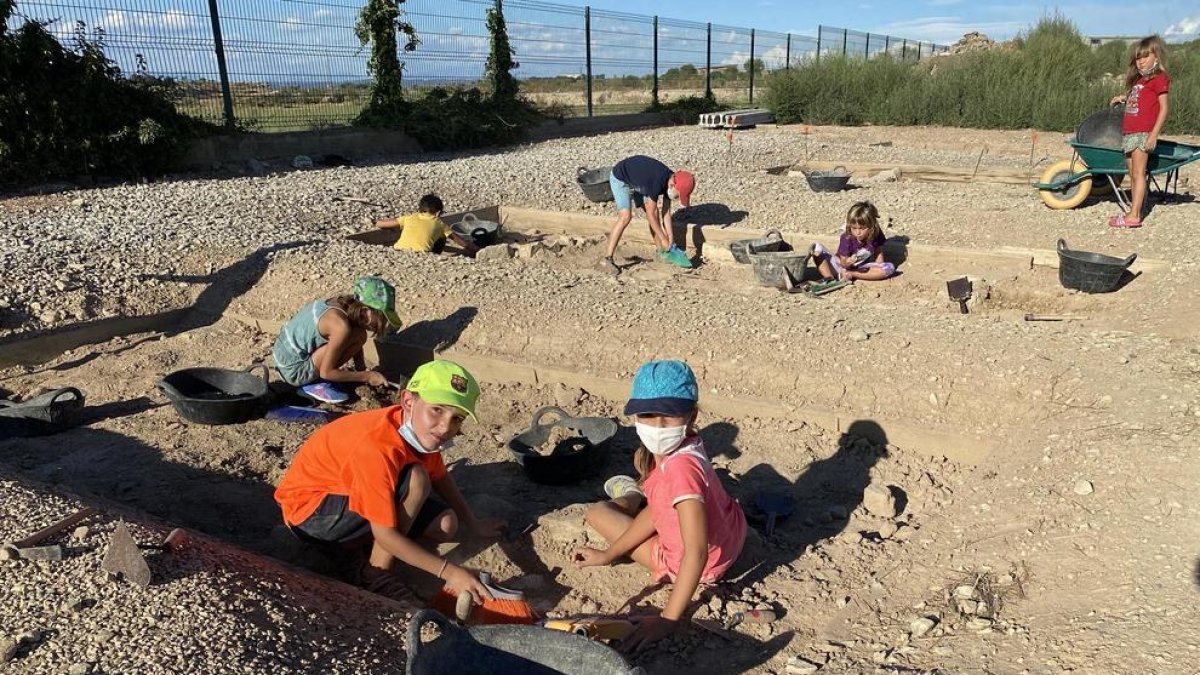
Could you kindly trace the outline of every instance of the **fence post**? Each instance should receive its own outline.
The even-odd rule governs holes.
[[[844,28],[843,31],[842,51],[842,55],[844,58],[847,54],[848,30]]]
[[[658,45],[659,19],[657,15],[653,17],[653,29],[654,33],[653,42],[653,77],[652,98],[654,107],[659,106],[659,62],[658,58],[659,54]]]
[[[907,39],[903,39],[902,48],[902,61],[906,60],[907,56]]]
[[[791,45],[791,35],[789,32],[786,37],[785,64],[785,70],[790,70],[790,65],[791,57],[790,59]]]
[[[864,53],[865,58],[870,58],[870,35],[869,30],[866,35],[866,44],[865,48]]]
[[[884,53],[886,54],[890,52],[890,35],[885,35],[885,44]]]
[[[754,99],[755,63],[755,29],[752,28],[750,34],[750,49],[749,72],[749,102],[752,106]]]
[[[918,63],[921,60],[922,56],[922,49],[923,43],[919,42],[918,43],[917,59]]]
[[[706,84],[705,91],[706,98],[713,98],[711,86],[711,55],[712,25],[710,21],[707,25],[706,54],[706,76],[705,80]]]
[[[214,49],[217,62],[223,101],[223,107],[225,126],[231,130],[235,128],[236,122],[234,114],[231,91],[218,14],[217,0],[208,0],[212,32],[214,41]]]
[[[819,64],[820,57],[821,53],[821,48],[822,32],[823,26],[819,25],[818,28],[818,32],[816,44],[815,61]]]
[[[586,61],[586,99],[588,117],[593,117],[593,77],[592,68],[591,35],[590,6],[585,6],[585,39]]]

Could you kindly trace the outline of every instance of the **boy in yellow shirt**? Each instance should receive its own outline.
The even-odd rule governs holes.
[[[444,208],[442,200],[435,194],[427,194],[420,199],[417,212],[397,218],[377,220],[375,224],[380,228],[401,228],[400,237],[394,245],[395,249],[426,253],[430,252],[441,253],[448,237],[459,245],[467,255],[473,255],[478,249],[472,242],[457,234],[440,219]]]

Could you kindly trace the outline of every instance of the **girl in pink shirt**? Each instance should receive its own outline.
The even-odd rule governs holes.
[[[589,507],[586,519],[610,544],[606,550],[584,547],[574,553],[576,567],[605,566],[626,555],[649,569],[654,580],[675,583],[662,614],[642,618],[621,646],[626,651],[636,651],[672,633],[683,619],[700,583],[716,582],[730,567],[743,549],[747,524],[740,505],[728,495],[713,470],[696,429],[698,389],[693,371],[681,361],[658,361],[644,364],[635,375],[632,393],[624,414],[637,416],[636,431],[642,443],[635,456],[635,464],[644,481],[641,486],[630,476],[616,476],[605,483],[605,492],[612,499]]]

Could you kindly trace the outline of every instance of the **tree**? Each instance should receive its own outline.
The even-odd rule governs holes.
[[[487,25],[491,38],[491,47],[484,75],[491,85],[491,98],[498,103],[515,102],[518,94],[518,84],[510,71],[520,66],[513,58],[514,52],[510,45],[503,13],[502,0],[495,0],[494,7],[487,11]]]
[[[403,65],[399,59],[397,47],[397,36],[402,33],[407,39],[403,47],[406,52],[414,51],[420,42],[413,25],[403,20],[403,14],[398,6],[406,0],[369,0],[361,11],[355,27],[355,34],[363,46],[371,45],[371,53],[368,63],[368,71],[373,77],[368,103],[360,115],[358,121],[373,126],[396,126],[403,115],[402,77]]]
[[[756,58],[757,59],[748,59],[743,65],[745,72],[749,73],[753,72],[756,76],[762,74],[766,71],[765,60]]]

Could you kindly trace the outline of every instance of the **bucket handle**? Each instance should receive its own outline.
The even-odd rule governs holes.
[[[261,374],[264,384],[269,384],[269,370],[264,363],[256,363],[244,369],[244,372],[253,372],[261,369]]]
[[[777,228],[769,228],[764,234],[763,239],[768,241],[775,240],[782,240],[783,238],[781,231]]]
[[[1137,253],[1135,252],[1127,257],[1124,262],[1124,266],[1126,269],[1130,267],[1137,258]]]
[[[47,405],[51,405],[66,394],[72,394],[76,400],[83,401],[84,397],[83,393],[78,389],[74,387],[64,387],[48,393],[48,400]],[[14,402],[0,398],[0,409],[4,408],[21,406],[24,402]]]
[[[548,405],[540,408],[534,413],[530,430],[542,428],[549,425],[542,424],[542,418],[549,413],[557,413],[559,417],[559,421],[570,420],[574,418],[560,407],[552,405]]]
[[[467,212],[461,217],[461,222],[473,222],[479,220],[475,214],[471,212]]]
[[[174,400],[184,398],[183,394],[175,387],[164,379],[159,381],[156,386],[160,391],[166,395],[169,399]]]
[[[1061,237],[1057,242],[1057,251],[1060,253],[1065,253],[1069,251],[1065,242]]]
[[[432,609],[421,609],[410,620],[408,628],[408,636],[407,647],[408,655],[406,672],[415,672],[414,668],[418,654],[422,645],[421,638],[421,628],[427,623],[435,623],[442,633],[442,639],[452,632],[463,630],[444,615]]]
[[[577,178],[588,172],[588,168],[581,166],[577,168]]]

